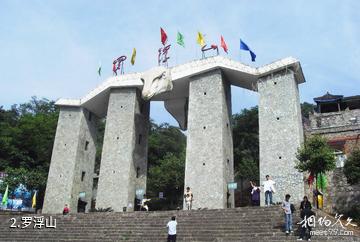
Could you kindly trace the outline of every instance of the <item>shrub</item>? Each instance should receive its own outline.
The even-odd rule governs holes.
[[[344,167],[344,173],[347,178],[348,183],[352,185],[360,182],[360,149],[354,149],[346,161]]]
[[[360,204],[355,204],[357,205],[354,205],[350,208],[343,211],[342,214],[347,218],[349,217],[353,219],[352,221],[354,221],[351,223],[355,222],[359,227],[360,223]]]
[[[106,208],[93,208],[88,211],[90,212],[113,212],[113,209],[110,207]]]

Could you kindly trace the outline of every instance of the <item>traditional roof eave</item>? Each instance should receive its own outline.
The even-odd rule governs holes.
[[[335,95],[331,94],[328,92],[322,96],[314,98],[313,100],[317,103],[327,103],[336,102],[342,99],[343,99],[343,95]]]

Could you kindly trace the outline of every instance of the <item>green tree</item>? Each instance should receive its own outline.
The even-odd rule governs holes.
[[[235,178],[242,180],[245,179],[253,180],[259,182],[259,135],[258,112],[258,107],[254,107],[250,109],[244,109],[238,114],[234,114],[232,118],[233,125],[233,137],[234,159],[234,164]]]
[[[16,125],[18,121],[19,116],[15,105],[9,110],[4,110],[1,106],[0,109],[0,170],[4,171],[6,167],[10,166],[11,164],[11,157],[12,157],[18,153],[18,149],[14,145],[14,139],[13,135],[16,130]]]
[[[151,121],[150,124],[150,129],[148,143],[149,147],[148,152],[148,156],[149,168],[154,165],[156,165],[169,153],[173,154],[179,157],[181,153],[185,151],[186,145],[186,137],[179,128],[170,125],[165,123],[158,125]]]
[[[165,195],[169,202],[169,208],[174,208],[179,206],[178,202],[182,196],[184,188],[185,157],[184,153],[177,155],[171,153],[167,153],[164,158],[159,161],[159,165],[153,166],[149,169],[148,176],[148,181],[149,191],[152,196],[157,196],[158,192],[164,192]]]
[[[301,104],[301,112],[303,117],[308,118],[309,118],[309,113],[313,113],[315,108],[316,108],[316,105],[309,103],[305,102]]]
[[[17,185],[22,184],[31,190],[35,189],[39,191],[39,198],[41,201],[45,189],[53,144],[55,135],[58,116],[58,110],[55,106],[54,101],[33,97],[28,103],[12,106],[10,110],[5,110],[0,107],[0,170],[6,172],[7,176],[2,184],[0,190],[4,190],[4,186],[8,184],[12,191]]]
[[[23,168],[13,168],[9,167],[4,172],[8,175],[3,179],[2,188],[1,190],[5,190],[5,189],[8,184],[10,190],[12,191],[16,189],[16,187],[20,184],[24,184],[28,190],[45,190],[46,186],[47,174],[41,171],[35,170],[30,170]]]
[[[151,121],[149,138],[148,161],[148,168],[147,191],[148,196],[153,197],[157,197],[159,192],[164,192],[166,199],[166,203],[161,205],[159,209],[166,207],[166,208],[173,209],[179,206],[178,201],[182,197],[183,193],[185,166],[185,158],[186,136],[177,128],[165,123],[158,125]]]
[[[347,160],[345,162],[344,169],[344,173],[347,178],[348,183],[352,185],[360,182],[360,149],[354,149],[351,153]]]
[[[239,114],[235,114],[232,116],[233,138],[234,160],[234,172],[235,180],[239,182],[239,189],[238,191],[241,199],[235,202],[241,206],[245,206],[249,205],[250,198],[249,187],[248,185],[243,186],[245,180],[249,180],[256,181],[259,185],[259,134],[258,111],[258,107],[254,107],[249,109],[243,109]]]
[[[321,174],[325,174],[328,171],[335,169],[336,165],[334,153],[333,149],[327,144],[327,140],[323,137],[318,135],[314,135],[305,141],[301,148],[299,148],[296,157],[297,159],[295,168],[302,172],[308,172],[316,177]],[[318,181],[317,183],[317,189],[318,187]]]

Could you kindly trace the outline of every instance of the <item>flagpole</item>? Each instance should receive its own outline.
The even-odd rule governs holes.
[[[174,50],[175,54],[175,66],[179,65],[178,64],[178,46],[174,44],[174,46],[175,52]]]
[[[193,59],[197,59],[197,51],[195,46],[197,45],[192,44],[192,49],[193,55],[194,53]]]
[[[240,43],[239,50],[239,60],[242,64],[241,57],[241,45]],[[240,38],[240,42],[241,44],[241,40]]]

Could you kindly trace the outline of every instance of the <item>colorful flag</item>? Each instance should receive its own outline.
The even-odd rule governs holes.
[[[5,191],[5,192],[2,199],[2,205],[7,206],[8,200],[8,184]]]
[[[326,189],[327,185],[327,179],[325,175],[323,174],[325,173],[319,173],[316,178],[317,186],[321,191],[324,191]]]
[[[36,197],[37,193],[36,190],[32,198],[32,208],[35,208],[36,206]]]
[[[184,36],[179,32],[177,32],[177,42],[180,46],[185,47],[184,40]]]
[[[255,53],[251,51],[249,47],[240,39],[240,49],[244,50],[249,51],[251,56],[251,60],[254,62],[256,57]]]
[[[131,58],[131,64],[134,65],[136,57],[136,48],[133,48],[133,50]]]
[[[226,53],[228,53],[228,48],[226,43],[222,35],[221,37],[221,46]]]
[[[101,76],[101,69],[102,71],[101,61],[99,64],[98,71],[97,71],[99,76]]]
[[[203,36],[201,32],[198,32],[197,37],[197,43],[202,47],[205,45],[205,41]]]
[[[160,27],[161,35],[161,41],[163,45],[165,45],[167,41],[167,35],[165,31],[161,28]]]

